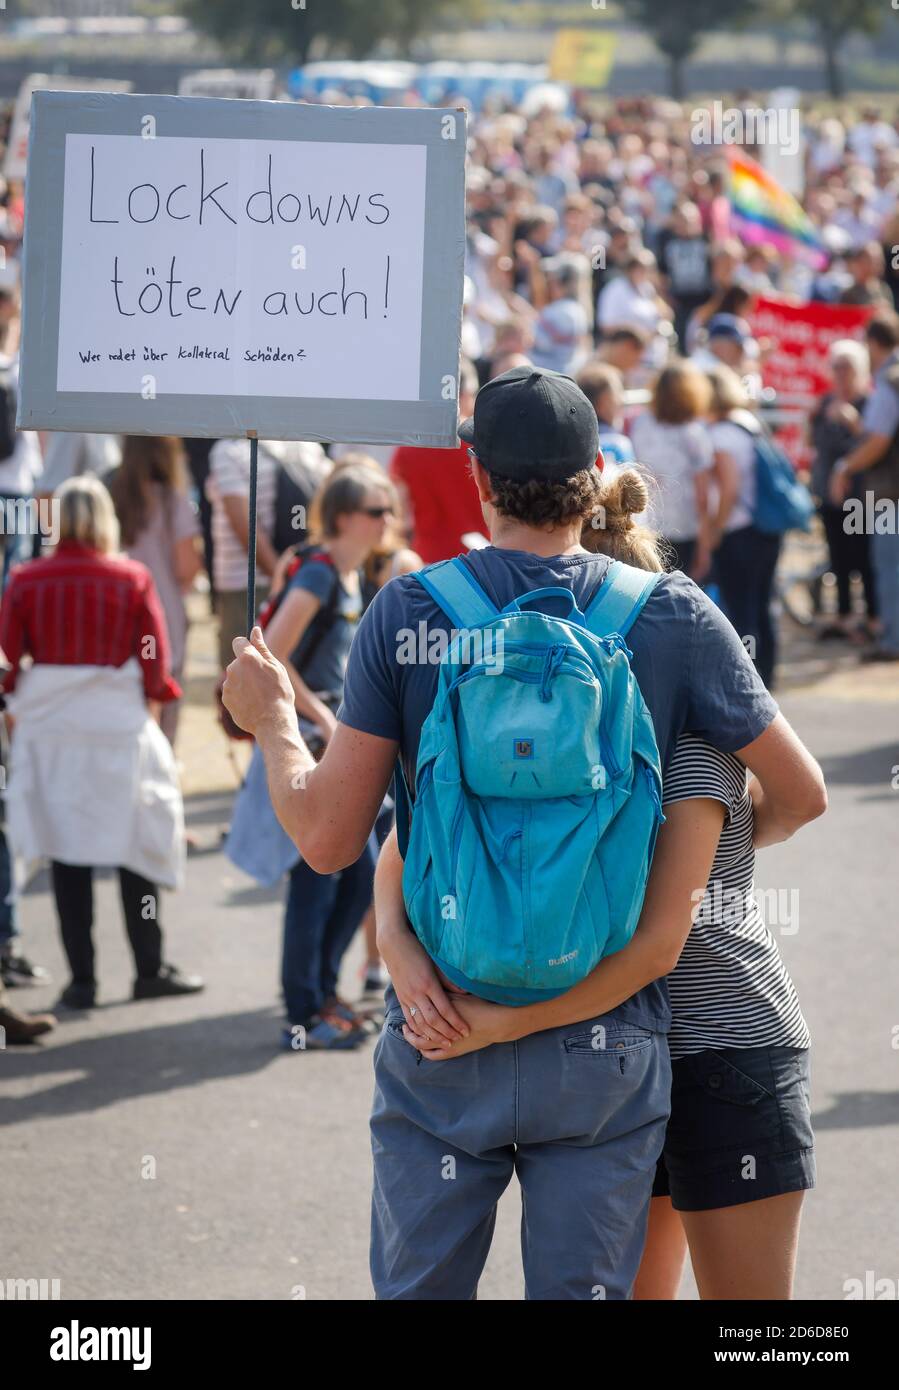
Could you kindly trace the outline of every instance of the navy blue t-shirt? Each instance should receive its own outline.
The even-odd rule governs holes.
[[[290,581],[289,589],[302,589],[311,593],[319,600],[321,607],[304,633],[291,657],[292,662],[312,692],[340,694],[352,641],[362,614],[362,598],[358,587],[355,593],[348,591],[334,565],[313,556],[304,563]],[[324,635],[319,640],[316,627],[331,603],[333,606],[331,621]],[[311,659],[304,662],[305,653],[314,639],[315,645]]]
[[[761,735],[777,714],[777,706],[758,675],[739,636],[723,614],[694,582],[677,570],[659,581],[626,639],[633,652],[633,670],[653,720],[664,775],[681,731],[700,735],[721,752],[736,752]],[[377,595],[361,621],[349,656],[339,720],[357,730],[397,741],[408,783],[412,788],[420,731],[435,699],[439,665],[400,659],[408,631],[449,632],[453,625],[419,583],[410,575],[391,580]],[[498,609],[531,590],[557,585],[573,589],[579,609],[585,611],[611,564],[607,556],[585,553],[547,558],[493,546],[467,554],[465,563]],[[621,1016],[657,1030],[670,1026],[670,1012],[664,980],[646,987],[620,1007]],[[545,599],[540,609],[564,616],[568,605]]]

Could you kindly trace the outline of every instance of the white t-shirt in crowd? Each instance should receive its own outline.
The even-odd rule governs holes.
[[[231,592],[247,588],[247,551],[232,527],[224,507],[223,498],[227,496],[249,497],[250,465],[250,441],[244,438],[218,440],[210,452],[210,470],[206,483],[206,492],[212,507],[213,567],[214,588],[221,592]],[[273,450],[281,441],[259,441],[258,452],[257,493],[257,518],[262,531],[270,537],[274,528],[277,475],[277,462]]]
[[[531,358],[535,366],[564,373],[569,373],[578,369],[584,354],[584,341],[589,329],[587,314],[581,304],[573,298],[563,298],[547,304],[542,310],[535,325],[535,337]]]
[[[614,277],[600,292],[597,301],[597,321],[600,328],[629,327],[641,328],[653,333],[657,330],[660,318],[653,288],[650,283],[642,290],[634,285],[624,274]]]
[[[746,417],[746,412],[734,411],[734,418],[715,422],[707,428],[714,452],[727,454],[734,461],[739,477],[739,489],[736,501],[725,524],[726,533],[751,525],[756,503],[756,479],[755,446],[752,435],[735,421]]]
[[[656,486],[650,488],[649,518],[652,525],[665,538],[674,542],[695,539],[700,528],[695,496],[695,476],[712,467],[712,447],[706,427],[699,420],[677,425],[661,423],[648,411],[634,419],[630,432],[637,462],[654,478]]]
[[[212,505],[213,565],[214,586],[219,591],[232,592],[246,588],[247,551],[230,525],[222,500],[226,495],[249,498],[250,446],[248,439],[218,440],[210,452],[210,471],[206,483],[206,493]],[[272,536],[274,529],[279,467],[316,491],[330,473],[330,462],[319,443],[306,441],[260,440],[258,452],[257,499],[257,521],[265,535]]]
[[[250,444],[248,439],[218,440],[210,452],[210,472],[206,482],[206,493],[212,505],[213,575],[215,588],[223,592],[232,592],[246,588],[247,552],[232,528],[222,501],[227,495],[249,498]],[[258,452],[257,499],[257,521],[264,534],[271,536],[274,530],[279,467],[318,488],[330,472],[330,464],[320,443],[306,441],[260,440]]]

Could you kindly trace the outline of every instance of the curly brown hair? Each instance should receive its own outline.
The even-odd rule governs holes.
[[[577,518],[589,518],[595,505],[596,489],[592,469],[586,469],[561,482],[538,480],[516,482],[489,472],[493,506],[498,514],[536,528],[549,530]]]

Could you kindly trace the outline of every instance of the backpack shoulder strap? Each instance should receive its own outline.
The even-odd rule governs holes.
[[[618,632],[623,638],[627,634],[663,574],[645,571],[614,560],[596,594],[588,606],[585,614],[588,628],[595,636],[605,637]]]
[[[485,625],[498,616],[498,611],[460,557],[435,563],[412,575],[425,589],[450,620],[454,627],[461,629],[474,629]]]
[[[339,575],[328,552],[313,555],[307,552],[300,557],[300,563],[294,573],[298,572],[308,560],[315,558],[327,563],[332,568],[332,579],[327,599],[314,616],[311,624],[307,631],[307,643],[304,650],[297,649],[294,654],[294,665],[298,673],[302,676],[304,670],[308,668],[324,639],[335,625],[341,585]]]

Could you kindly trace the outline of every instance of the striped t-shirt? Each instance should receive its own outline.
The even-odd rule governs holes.
[[[704,898],[677,965],[668,980],[673,1019],[669,1040],[672,1059],[709,1049],[748,1048],[777,1045],[807,1048],[811,1040],[794,987],[764,921],[754,891],[753,813],[745,768],[734,755],[721,753],[696,735],[681,734],[664,783],[664,801],[668,803],[694,798],[713,798],[722,802],[727,812]]]

